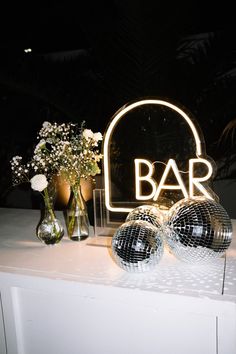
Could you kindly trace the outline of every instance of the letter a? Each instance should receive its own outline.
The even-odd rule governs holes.
[[[188,196],[188,194],[180,174],[175,161],[173,159],[169,159],[164,172],[161,179],[156,191],[155,195],[153,199],[155,201],[158,199],[160,192],[163,189],[175,190],[179,189],[183,191],[182,192],[185,198],[189,197]],[[171,168],[172,168],[174,174],[178,182],[178,184],[176,185],[170,185],[164,184]]]

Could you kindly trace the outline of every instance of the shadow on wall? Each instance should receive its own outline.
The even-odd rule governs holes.
[[[22,185],[15,186],[10,189],[8,193],[6,193],[3,204],[3,207],[13,208],[32,209],[39,209],[41,206],[42,201],[39,193],[35,192],[31,189],[30,184],[20,184]]]

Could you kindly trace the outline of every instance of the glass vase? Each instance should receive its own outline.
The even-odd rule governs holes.
[[[78,187],[71,188],[71,192],[66,211],[66,222],[68,234],[69,238],[74,241],[80,241],[86,239],[89,235],[89,221],[86,203],[84,199],[82,194],[80,184]]]
[[[46,244],[47,245],[53,245],[59,243],[62,238],[64,234],[64,229],[60,221],[56,217],[55,212],[54,210],[47,191],[45,191],[44,196],[44,206],[42,212],[42,216],[36,230],[36,234],[40,241]]]

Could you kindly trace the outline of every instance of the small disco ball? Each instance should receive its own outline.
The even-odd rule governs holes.
[[[137,220],[142,220],[148,222],[157,227],[159,227],[162,225],[163,221],[163,215],[161,211],[155,206],[151,205],[141,205],[143,206],[139,206],[132,210],[128,215],[126,219],[126,221]]]
[[[168,246],[174,255],[178,258],[189,263],[208,262],[223,255],[230,245],[232,237],[232,223],[226,211],[220,204],[213,200],[206,199],[205,197],[199,196],[200,197],[186,198],[179,201],[169,210],[166,230],[165,235]]]
[[[112,250],[116,263],[123,269],[129,272],[144,272],[153,269],[158,263],[163,255],[164,249],[163,241],[159,229],[146,221],[138,220],[131,220],[121,225],[116,231],[112,239]]]

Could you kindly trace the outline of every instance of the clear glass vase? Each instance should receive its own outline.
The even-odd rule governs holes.
[[[48,245],[52,245],[58,243],[62,238],[64,234],[64,230],[62,225],[60,221],[56,218],[54,210],[46,207],[45,208],[43,212],[43,216],[37,227],[36,234],[40,241]]]
[[[42,216],[36,230],[36,234],[40,241],[48,245],[53,245],[59,243],[62,238],[64,234],[64,229],[60,221],[56,217],[55,212],[53,208],[53,204],[49,197],[47,189],[46,189],[44,193],[44,206],[42,212]]]
[[[71,191],[69,200],[66,211],[66,222],[68,234],[68,237],[72,240],[76,241],[80,241],[86,239],[89,235],[89,221],[86,203],[84,199],[82,194],[80,186],[71,188]]]

